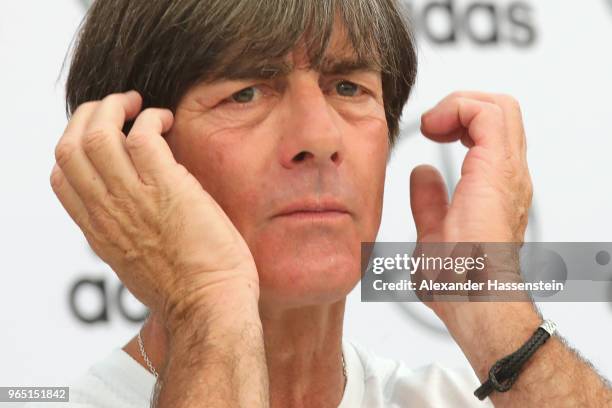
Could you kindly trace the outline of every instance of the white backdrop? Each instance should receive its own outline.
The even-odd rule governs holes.
[[[422,162],[439,166],[451,181],[456,177],[464,149],[457,146],[441,147],[425,140],[417,131],[419,115],[452,90],[469,89],[509,93],[521,101],[528,135],[530,165],[535,187],[535,207],[527,239],[545,241],[612,241],[612,191],[610,180],[612,173],[612,0],[580,1],[421,1],[410,1],[420,43],[420,66],[416,89],[405,111],[403,137],[390,163],[380,241],[415,240],[409,206],[408,180],[411,169]],[[118,297],[118,282],[111,270],[88,249],[86,242],[52,193],[47,179],[54,162],[53,149],[66,123],[63,100],[63,78],[59,77],[64,56],[86,8],[86,1],[72,0],[1,0],[0,5],[0,189],[0,274],[0,386],[65,385],[113,348],[121,346],[135,334],[139,325],[130,321],[143,313],[142,307],[129,296]],[[436,361],[452,366],[468,364],[433,315],[420,304],[361,303],[358,287],[349,298],[346,321],[346,335],[385,356],[401,359],[414,366]],[[604,303],[540,304],[545,315],[558,323],[561,333],[608,378],[612,378],[612,304]],[[79,320],[69,306],[70,290],[83,278],[91,282],[80,285],[75,296],[76,313],[101,320],[89,325]]]

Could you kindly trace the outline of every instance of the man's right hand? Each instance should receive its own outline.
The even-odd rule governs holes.
[[[170,130],[174,119],[170,110],[150,108],[141,112],[142,98],[136,91],[110,95],[100,101],[88,102],[78,107],[56,147],[56,163],[51,174],[51,186],[65,209],[81,229],[92,248],[115,272],[128,289],[142,302],[162,315],[169,324],[183,319],[190,308],[213,309],[228,302],[236,306],[237,297],[247,296],[246,302],[257,301],[259,294],[258,277],[253,258],[244,240],[220,207],[186,168],[177,162],[162,135]],[[136,119],[127,137],[121,132],[125,121]]]

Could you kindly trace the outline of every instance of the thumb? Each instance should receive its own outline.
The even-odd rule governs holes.
[[[446,185],[441,175],[437,169],[432,166],[426,165],[420,165],[413,169],[410,179],[410,192],[411,208],[417,231],[417,240],[422,241],[424,237],[430,236],[434,241],[436,235],[441,237],[443,223],[447,213],[449,203]]]

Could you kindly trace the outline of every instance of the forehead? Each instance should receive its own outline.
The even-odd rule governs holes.
[[[292,48],[288,48],[284,55],[262,55],[256,56],[251,54],[248,49],[240,52],[240,58],[227,58],[216,67],[208,80],[213,81],[223,79],[268,79],[280,76],[285,76],[295,69],[311,69],[327,75],[341,74],[356,71],[371,71],[380,72],[380,58],[371,48],[366,52],[362,49],[356,50],[344,23],[342,19],[336,17],[327,38],[312,38],[310,32],[305,32]],[[231,50],[228,54],[232,54]]]

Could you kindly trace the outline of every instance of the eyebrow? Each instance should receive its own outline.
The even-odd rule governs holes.
[[[347,74],[358,71],[371,71],[376,72],[381,71],[374,61],[361,59],[349,58],[333,58],[331,59],[324,59],[319,70],[322,74],[331,75]]]
[[[238,62],[218,69],[218,74],[214,76],[216,80],[266,80],[288,76],[294,69],[294,65],[284,60],[278,60],[276,61],[259,61],[251,63]],[[324,58],[318,66],[313,68],[324,75],[336,75],[349,74],[354,72],[363,71],[380,72],[380,69],[374,61],[352,58],[343,58],[334,57],[330,58]]]

